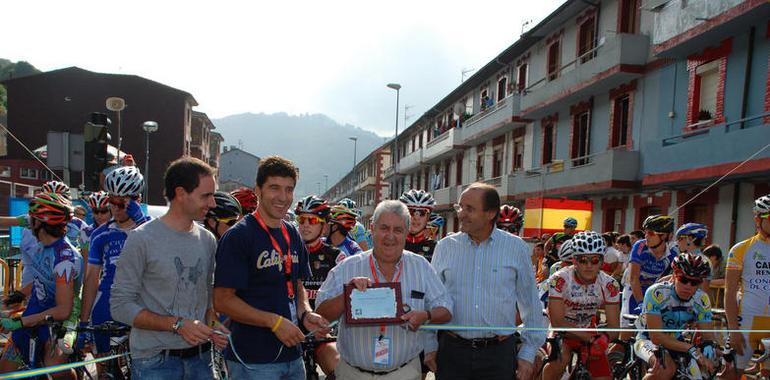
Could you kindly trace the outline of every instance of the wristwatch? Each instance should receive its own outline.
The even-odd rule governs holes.
[[[175,322],[172,326],[172,330],[174,334],[179,334],[179,329],[181,329],[182,328],[184,324],[184,320],[182,317],[178,317]]]

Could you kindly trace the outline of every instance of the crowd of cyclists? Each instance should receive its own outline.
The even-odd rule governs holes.
[[[656,214],[645,219],[640,230],[625,235],[582,230],[574,217],[564,219],[564,231],[532,240],[532,268],[552,333],[536,362],[537,378],[559,379],[578,365],[592,379],[631,378],[661,379],[682,378],[713,378],[738,379],[759,369],[750,360],[769,333],[742,333],[739,329],[770,329],[770,194],[756,199],[752,207],[756,234],[732,247],[725,259],[717,246],[704,247],[710,230],[704,224],[686,223],[677,228],[673,217]],[[140,206],[144,180],[136,166],[124,166],[111,171],[105,178],[103,191],[92,193],[86,199],[94,223],[88,224],[74,216],[70,188],[62,182],[48,181],[30,202],[27,215],[0,217],[0,227],[24,226],[20,247],[22,287],[6,298],[0,324],[4,333],[10,334],[0,358],[0,373],[67,363],[75,351],[88,351],[98,358],[111,352],[108,334],[92,333],[90,327],[114,322],[110,312],[110,294],[121,251],[130,231],[150,220]],[[330,270],[341,261],[374,247],[355,202],[347,198],[333,204],[314,194],[299,200],[286,219],[295,225],[309,253],[312,277],[304,283],[311,303]],[[398,198],[409,208],[411,220],[405,248],[430,260],[445,220],[434,212],[435,202],[429,191],[411,189]],[[253,190],[241,188],[230,193],[215,192],[215,205],[200,223],[218,238],[256,208],[259,201]],[[333,340],[313,347],[312,357],[330,379],[340,358]],[[518,236],[523,226],[523,212],[509,204],[499,209],[497,228]],[[48,326],[52,322],[63,324],[68,334],[52,339]],[[731,330],[726,339],[714,331],[715,321]],[[67,371],[53,373],[54,378],[71,378],[77,374]],[[106,376],[104,367],[98,367],[99,375]]]

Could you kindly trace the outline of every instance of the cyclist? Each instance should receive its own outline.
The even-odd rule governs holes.
[[[672,264],[673,280],[655,283],[646,290],[643,302],[643,317],[639,320],[643,329],[667,329],[673,332],[648,331],[640,331],[633,348],[637,356],[647,363],[651,370],[644,379],[673,379],[677,367],[673,359],[684,357],[688,364],[687,373],[694,379],[701,379],[701,368],[705,368],[708,373],[713,373],[717,357],[712,333],[706,330],[713,329],[711,308],[708,295],[699,288],[704,278],[709,275],[710,269],[706,259],[690,253],[684,253],[675,257]],[[697,346],[685,341],[682,333],[690,324],[696,324],[704,340]],[[655,352],[662,347],[668,351],[664,356],[664,366],[660,362]]]
[[[558,244],[560,239],[563,239],[563,236],[566,235],[568,240],[570,238],[573,236],[578,225],[578,220],[571,216],[565,218],[563,222],[563,232],[559,233],[556,233],[545,241],[545,252],[554,255],[553,259],[558,251],[557,243]],[[553,263],[554,262],[549,262],[549,268]]]
[[[129,232],[150,219],[142,213],[139,203],[144,183],[143,177],[137,168],[133,166],[124,166],[113,170],[106,176],[104,184],[105,189],[108,194],[112,212],[112,219],[98,228],[92,233],[91,237],[86,278],[83,291],[83,308],[80,315],[81,326],[87,326],[89,321],[95,325],[101,324],[113,320],[110,310],[110,295],[118,260]],[[97,357],[109,352],[110,346],[109,336],[105,334],[94,334],[93,339]],[[90,334],[81,334],[81,344],[91,340]]]
[[[704,242],[708,234],[708,229],[705,225],[697,223],[686,223],[678,228],[675,235],[677,244],[678,251],[681,253],[690,253],[701,256],[705,259],[707,259],[703,253]],[[709,277],[704,279],[702,286],[703,291],[708,294],[710,290],[709,285],[712,278],[713,270],[711,270]],[[706,263],[710,266],[710,260],[705,260]]]
[[[515,207],[508,205],[501,205],[500,212],[497,223],[497,228],[498,228],[518,236],[521,228],[523,224],[523,215],[519,209]]]
[[[241,206],[237,199],[228,193],[217,191],[214,196],[216,207],[209,209],[203,221],[204,227],[214,234],[217,240],[221,239],[225,232],[242,218],[242,211]]]
[[[91,194],[88,199],[88,204],[91,210],[94,221],[94,223],[83,230],[86,231],[85,237],[90,238],[90,234],[97,228],[103,224],[107,223],[111,218],[111,211],[109,205],[109,194],[104,191],[100,191]]]
[[[430,215],[435,206],[435,201],[431,194],[423,190],[411,189],[402,194],[399,200],[407,206],[410,216],[409,230],[406,239],[405,250],[424,256],[430,263],[437,242],[429,236],[429,231],[427,227]]]
[[[431,213],[427,225],[429,232],[429,238],[435,240],[440,237],[440,231],[442,227],[443,227],[445,223],[445,219],[441,216],[439,214]]]
[[[570,241],[562,246],[570,245],[573,255],[574,265],[561,269],[550,277],[548,313],[552,326],[558,331],[559,327],[574,328],[595,328],[598,308],[604,307],[608,328],[619,328],[619,317],[620,287],[613,278],[600,270],[606,249],[603,237],[594,231],[585,231],[576,234]],[[587,356],[587,367],[592,379],[610,379],[611,373],[606,353],[609,341],[618,335],[614,331],[607,334],[594,331],[565,332],[560,360],[547,363],[543,370],[543,379],[560,379],[574,351],[580,352],[581,360]]]
[[[87,224],[81,219],[73,216],[67,224],[67,236],[72,243],[78,248],[82,248],[87,242],[82,239],[81,231]],[[41,188],[41,192],[46,193],[56,193],[71,201],[71,188],[62,182],[53,180],[43,184]]]
[[[259,201],[254,191],[251,189],[244,187],[240,188],[235,190],[230,193],[230,194],[237,199],[241,206],[243,214],[244,215],[252,213],[257,209]]]
[[[26,266],[32,282],[28,305],[20,318],[3,318],[0,322],[4,331],[12,331],[11,339],[5,349],[0,360],[0,372],[4,373],[26,367],[38,367],[40,363],[47,366],[64,363],[68,358],[59,346],[50,341],[49,330],[45,323],[49,317],[56,321],[65,321],[80,310],[80,302],[79,297],[83,267],[82,257],[66,236],[66,226],[71,217],[72,209],[70,201],[61,195],[53,193],[40,193],[30,202],[29,215],[31,220],[30,227],[34,235],[43,246],[43,250],[36,254]],[[31,364],[30,341],[33,335],[37,335],[38,343],[34,357],[43,359]],[[75,374],[70,371],[57,372],[55,378],[73,378]]]
[[[312,308],[314,309],[317,291],[325,280],[329,272],[336,264],[337,258],[341,261],[346,256],[337,248],[326,244],[321,238],[325,226],[330,214],[330,207],[326,201],[314,195],[310,195],[301,200],[295,208],[296,220],[299,232],[309,253],[309,260],[312,271],[312,275],[309,281],[303,281]],[[333,374],[339,359],[339,354],[334,343],[323,343],[316,347],[315,352],[316,362],[320,365],[323,372],[329,377]]]
[[[671,263],[676,256],[676,251],[668,248],[668,243],[672,235],[674,222],[672,217],[663,215],[652,215],[645,219],[642,225],[646,239],[637,241],[632,248],[628,270],[628,281],[624,284],[622,299],[622,313],[639,315],[641,302],[643,301],[646,290],[669,270]],[[625,327],[632,327],[631,322],[624,320],[621,324]],[[621,339],[629,338],[631,334],[623,332]]]
[[[546,240],[544,247],[545,251],[545,254],[542,260],[541,272],[538,278],[545,279],[549,276],[549,269],[559,260],[558,255],[559,250],[563,243],[569,240],[573,236],[564,233],[558,232]]]
[[[361,248],[349,235],[349,231],[355,226],[357,214],[352,210],[342,205],[338,205],[332,206],[330,212],[329,231],[325,242],[339,249],[345,256],[338,256],[336,260],[338,263],[347,257],[363,252]]]
[[[356,202],[348,198],[344,198],[338,202],[338,205],[344,206],[353,211],[354,211],[356,219],[356,224],[350,229],[349,234],[352,240],[356,242],[361,247],[362,251],[366,251],[373,247],[372,238],[371,234],[360,221],[358,221],[361,215],[357,208]]]
[[[558,261],[549,269],[548,276],[545,280],[538,282],[539,296],[545,308],[547,308],[548,302],[549,284],[549,280],[551,276],[561,269],[572,265],[573,263],[572,259],[574,251],[571,240],[569,240],[562,244],[561,244],[558,255],[560,260]]]
[[[756,234],[750,238],[740,242],[733,246],[728,255],[725,274],[725,295],[724,299],[728,325],[729,330],[744,329],[768,329],[770,317],[770,289],[767,285],[770,272],[770,195],[765,195],[755,200],[753,211]],[[735,369],[734,373],[726,373],[727,378],[734,379],[741,378],[753,353],[754,349],[758,346],[760,339],[770,337],[768,333],[748,333],[730,332],[730,344],[736,353]],[[765,375],[769,363],[765,362]],[[743,294],[739,302],[738,298],[739,293]]]

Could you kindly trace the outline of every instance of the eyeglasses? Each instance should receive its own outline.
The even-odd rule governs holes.
[[[296,217],[296,219],[297,223],[301,225],[302,224],[306,223],[306,222],[311,225],[315,225],[324,223],[324,219],[321,218],[315,215],[300,215]]]
[[[699,279],[695,279],[682,276],[681,276],[677,278],[679,282],[680,282],[685,285],[699,286],[702,284],[703,280]]]
[[[592,265],[598,265],[602,260],[601,258],[597,257],[590,257],[592,258],[584,257],[577,257],[576,259],[577,263],[581,264],[582,265],[586,265],[590,263]]]
[[[409,211],[411,216],[425,217],[426,216],[429,214],[429,211],[424,209],[410,209]]]
[[[93,209],[92,212],[94,214],[105,214],[110,212],[110,209],[108,208],[102,208],[98,209]]]
[[[238,222],[238,217],[230,217],[232,218],[227,218],[217,219],[217,222],[225,224],[230,227],[231,227]]]

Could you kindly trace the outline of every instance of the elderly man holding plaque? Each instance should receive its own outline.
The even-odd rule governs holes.
[[[427,260],[421,256],[404,250],[411,215],[406,206],[397,200],[382,201],[375,209],[372,221],[374,248],[361,254],[349,257],[332,269],[319,291],[317,298],[317,312],[329,320],[339,320],[338,346],[341,360],[335,372],[338,380],[378,379],[419,380],[422,376],[419,355],[431,338],[432,334],[417,329],[427,322],[434,324],[445,323],[451,319],[452,302],[443,284]]]

